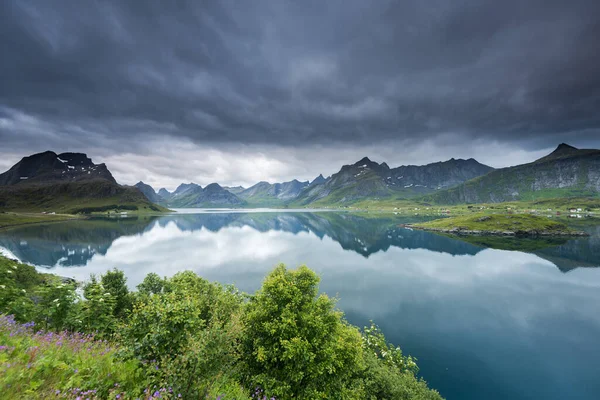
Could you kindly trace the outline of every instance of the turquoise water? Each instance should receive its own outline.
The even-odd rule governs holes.
[[[404,352],[416,356],[424,378],[448,399],[597,399],[600,393],[600,267],[600,226],[585,225],[592,237],[569,240],[527,241],[515,239],[493,243],[495,247],[528,250],[522,251],[492,249],[444,236],[401,228],[398,224],[416,219],[366,218],[346,213],[303,213],[297,212],[233,213],[221,211],[216,213],[186,214],[141,218],[88,220],[23,227],[0,233],[0,244],[22,260],[63,275],[83,279],[114,267],[124,270],[133,288],[151,271],[167,277],[183,269],[190,269],[211,280],[235,284],[244,291],[253,292],[273,266],[281,262],[291,267],[304,263],[322,275],[322,291],[339,298],[338,303],[350,322],[363,327],[372,319],[381,327],[389,340],[401,346]]]

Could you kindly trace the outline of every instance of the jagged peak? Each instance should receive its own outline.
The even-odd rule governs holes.
[[[192,182],[191,182],[187,184],[185,183],[183,183],[178,186],[174,192],[174,193],[180,191],[180,190],[184,190],[190,187],[194,187],[202,189],[201,188],[201,186]]]
[[[222,187],[217,183],[212,183],[208,185],[203,189],[205,190],[209,190],[222,189]]]
[[[367,164],[371,164],[376,163],[372,161],[367,157],[365,156],[360,160],[353,164],[355,166]]]
[[[573,146],[569,145],[565,143],[562,143],[557,146],[555,150],[546,156],[545,156],[535,161],[537,162],[553,160],[558,158],[565,157],[579,153],[581,150]]]
[[[565,143],[562,143],[558,145],[555,151],[562,151],[567,150],[571,151],[575,150],[579,150],[579,149],[573,146],[569,145]]]

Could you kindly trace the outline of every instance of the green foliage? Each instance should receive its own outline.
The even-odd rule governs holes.
[[[115,299],[115,303],[113,313],[116,317],[125,317],[132,307],[132,298],[126,284],[126,278],[123,272],[115,269],[108,271],[102,276],[101,281],[102,287]]]
[[[356,394],[359,383],[355,378],[362,368],[362,353],[360,333],[342,319],[342,314],[334,309],[334,302],[325,295],[317,295],[319,278],[314,272],[303,266],[294,271],[279,265],[265,280],[261,289],[251,300],[244,315],[245,330],[241,340],[245,357],[246,378],[249,383],[262,387],[269,396],[273,395],[279,398],[315,399],[324,398],[358,398]]]
[[[154,275],[148,276],[140,286],[144,292],[135,306],[131,316],[123,331],[124,341],[130,344],[130,349],[135,357],[150,364],[150,372],[153,377],[153,381],[160,385],[168,385],[186,398],[198,398],[210,393],[213,383],[226,372],[228,377],[235,369],[239,352],[237,348],[241,331],[238,312],[241,307],[241,296],[234,292],[217,284],[208,282],[190,271],[183,271],[165,281]]]
[[[18,263],[4,258],[0,258],[0,312],[8,313],[17,316],[17,320],[23,322],[34,321],[45,329],[61,330],[67,327],[71,309],[77,298],[74,283],[62,283],[59,278],[52,275],[38,273],[33,266]]]
[[[414,358],[407,356],[403,356],[401,349],[387,342],[382,332],[375,324],[371,323],[370,327],[365,327],[363,334],[364,359],[366,364],[363,377],[365,398],[370,400],[389,399],[415,399],[440,400],[441,396],[436,392],[429,389],[423,380],[416,378],[418,368]]]
[[[0,365],[10,365],[0,371],[0,381],[12,398],[47,398],[59,390],[61,398],[75,398],[85,391],[90,398],[150,398],[158,392],[163,398],[229,398],[243,400],[266,395],[281,399],[441,399],[415,376],[417,369],[414,359],[403,355],[400,349],[386,342],[382,332],[374,325],[361,333],[345,321],[341,312],[335,309],[335,301],[318,292],[319,277],[305,266],[289,271],[281,264],[265,280],[261,289],[249,298],[232,287],[209,282],[190,271],[181,272],[168,279],[150,273],[138,287],[140,292],[130,294],[123,271],[112,270],[99,277],[92,276],[83,287],[83,297],[78,294],[75,283],[61,281],[55,276],[38,273],[35,268],[0,257],[0,313],[13,313],[17,317],[0,316]],[[43,329],[51,332],[36,334],[28,321],[35,321],[35,330]]]
[[[181,393],[184,398],[205,398],[212,393],[217,393],[214,397],[224,394],[220,386],[226,386],[228,393],[240,392],[241,385],[232,385],[239,361],[239,342],[241,334],[241,327],[237,316],[224,323],[212,323],[203,329],[199,329],[195,332],[188,332],[186,340],[179,349],[175,358],[171,353],[163,354],[150,369],[156,383],[161,386],[171,386],[176,393]]]
[[[70,211],[76,214],[89,214],[93,213],[110,211],[114,211],[118,212],[122,210],[125,211],[129,210],[130,211],[138,211],[138,205],[108,204],[108,205],[93,207],[87,207],[75,208]],[[158,211],[158,209],[153,206],[153,210]]]
[[[0,315],[0,363],[3,367],[0,372],[2,398],[10,399],[83,398],[114,398],[118,394],[128,393],[132,399],[134,394],[142,393],[139,387],[140,374],[135,360],[123,360],[118,357],[119,349],[113,345],[97,340],[88,335],[60,333],[33,333],[38,329],[30,324],[20,325],[6,315]]]
[[[418,368],[414,359],[410,356],[406,357],[402,354],[400,347],[394,347],[391,343],[387,343],[385,337],[377,325],[372,322],[370,327],[365,327],[363,334],[363,347],[366,351],[374,353],[382,362],[384,364],[397,369],[403,372],[410,372],[414,374],[418,373]]]
[[[426,382],[416,377],[412,372],[406,371],[403,372],[394,366],[385,362],[373,352],[365,351],[364,358],[366,367],[363,375],[364,394],[363,399],[370,400],[441,400],[442,398],[437,391],[428,388]]]
[[[143,281],[137,287],[139,294],[143,295],[147,295],[158,294],[162,293],[164,288],[166,284],[166,280],[161,278],[156,273],[152,273],[147,274]]]
[[[117,301],[116,297],[106,290],[93,274],[90,281],[84,287],[84,297],[86,301],[80,303],[74,321],[74,326],[86,332],[97,332],[102,335],[110,336],[116,328],[117,322],[114,313]]]

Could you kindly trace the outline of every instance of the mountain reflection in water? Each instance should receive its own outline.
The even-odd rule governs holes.
[[[398,227],[401,223],[418,222],[426,218],[405,218],[364,216],[348,213],[323,212],[319,213],[288,212],[248,213],[218,213],[189,214],[120,218],[96,218],[87,220],[69,221],[60,224],[30,225],[0,232],[0,246],[9,250],[24,262],[46,267],[63,266],[84,266],[96,254],[105,255],[114,241],[123,236],[137,236],[147,234],[157,227],[165,228],[171,223],[183,232],[194,232],[205,229],[211,232],[218,232],[223,229],[249,227],[259,232],[280,231],[295,234],[302,232],[313,234],[321,239],[327,237],[338,243],[342,249],[355,252],[365,257],[380,251],[387,251],[391,246],[406,249],[423,249],[455,255],[474,255],[486,248],[521,251],[535,254],[551,262],[564,272],[579,267],[595,267],[600,265],[600,225],[591,225],[583,228],[592,236],[583,238],[544,238],[456,237]]]
[[[535,239],[475,237],[458,238],[402,228],[399,224],[415,222],[419,219],[329,212],[205,213],[179,214],[156,217],[81,220],[54,224],[25,226],[0,232],[0,244],[24,261],[48,268],[57,274],[83,280],[112,268],[123,269],[133,289],[150,271],[168,277],[181,270],[190,269],[209,280],[234,284],[245,292],[253,293],[275,264],[282,262],[291,267],[305,263],[322,277],[321,290],[339,298],[338,305],[351,323],[362,327],[374,319],[391,342],[401,345],[404,352],[416,356],[423,376],[449,400],[554,399],[596,399],[600,389],[598,362],[600,358],[600,313],[600,268],[579,268],[600,266],[600,226],[592,224],[576,228],[588,230],[590,237],[570,239],[559,238]]]

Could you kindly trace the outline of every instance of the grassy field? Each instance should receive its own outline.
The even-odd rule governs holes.
[[[495,214],[500,213],[530,213],[534,212],[543,215],[565,215],[570,213],[570,209],[580,209],[583,214],[600,214],[600,199],[596,198],[578,197],[580,198],[556,198],[531,201],[515,201],[499,203],[444,205],[433,204],[418,200],[387,198],[362,200],[349,205],[324,204],[322,208],[348,210],[352,211],[363,210],[386,212],[390,212],[398,214],[411,215],[417,214],[422,215],[465,215],[479,213]]]
[[[83,217],[69,214],[54,214],[28,213],[0,212],[0,229],[18,225],[53,222],[63,221],[81,218]]]
[[[454,229],[470,231],[509,231],[513,232],[522,231],[559,232],[572,232],[572,230],[564,223],[544,217],[527,214],[493,214],[477,213],[477,214],[452,217],[439,219],[413,225],[417,227],[429,229],[450,230]]]
[[[17,185],[0,187],[0,210],[22,213],[49,212],[54,212],[58,214],[71,214],[113,211],[159,212],[166,211],[165,208],[155,205],[146,199],[141,192],[134,188],[117,185],[108,181],[98,180],[87,182],[70,182],[51,185]]]

